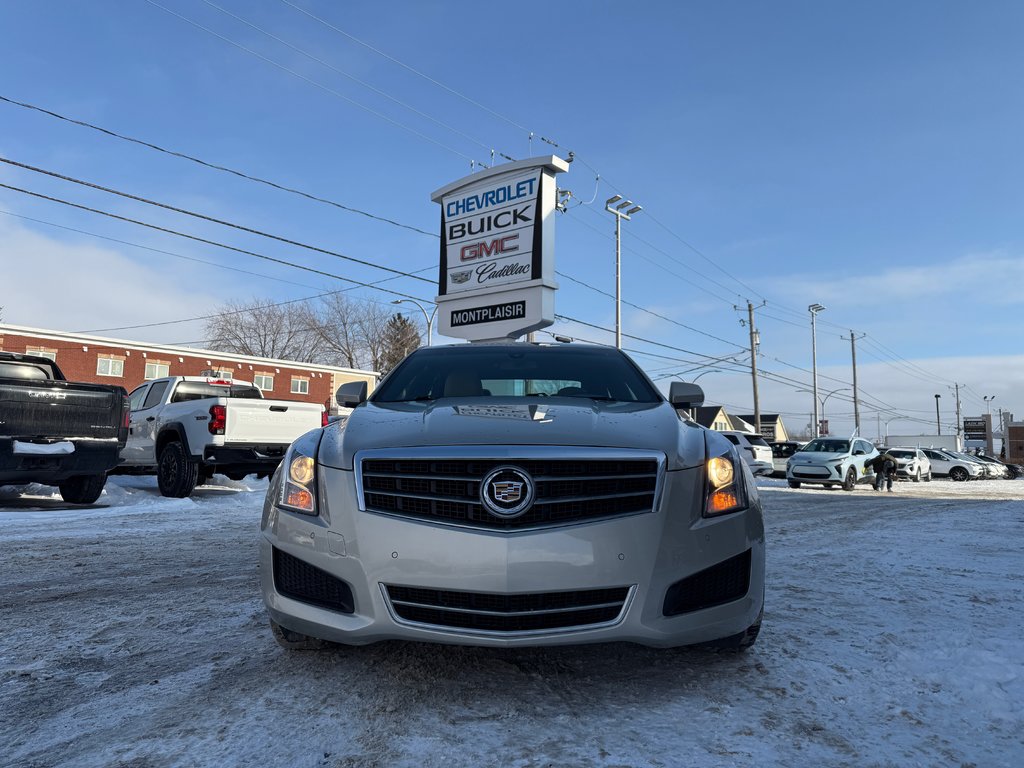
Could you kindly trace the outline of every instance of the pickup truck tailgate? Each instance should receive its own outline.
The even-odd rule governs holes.
[[[288,444],[306,432],[321,426],[322,407],[315,404],[285,401],[232,398],[227,401],[227,417],[225,433],[225,443],[279,443]]]
[[[59,436],[70,438],[117,439],[123,416],[121,408],[114,405],[118,395],[105,386],[59,381],[23,381],[15,383],[9,380],[0,385],[0,437],[36,437]]]

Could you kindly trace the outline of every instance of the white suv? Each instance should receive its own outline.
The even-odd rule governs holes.
[[[985,477],[985,469],[975,462],[960,458],[951,453],[936,449],[921,449],[930,460],[933,474],[937,476],[946,476],[955,481],[966,481],[970,479],[979,479]]]
[[[739,447],[740,452],[751,471],[755,475],[771,475],[774,470],[772,449],[761,435],[739,431],[721,431],[722,435],[733,444]]]
[[[869,441],[859,438],[843,438],[821,437],[813,440],[793,455],[788,461],[786,475],[790,487],[799,488],[802,483],[812,483],[827,486],[840,486],[847,491],[853,491],[856,484],[872,480],[875,476],[866,472],[865,462],[875,457],[878,453],[876,449]]]
[[[932,478],[932,471],[931,462],[921,449],[910,447],[894,447],[886,451],[897,460],[897,476],[903,478],[909,478],[916,482],[930,482]]]

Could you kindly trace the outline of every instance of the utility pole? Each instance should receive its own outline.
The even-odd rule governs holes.
[[[642,207],[629,200],[621,202],[622,196],[617,194],[606,201],[606,211],[613,214],[616,218],[615,237],[615,274],[616,286],[615,297],[616,303],[615,307],[616,317],[615,326],[616,348],[621,350],[621,223],[622,219],[631,220],[631,216],[641,211]]]
[[[849,339],[851,343],[852,366],[853,378],[853,398],[855,425],[855,434],[859,435],[860,426],[859,403],[858,397],[857,374],[856,351],[855,343],[858,338],[863,338],[865,334],[858,337],[851,328]],[[845,340],[847,337],[840,337]]]
[[[757,352],[759,345],[759,331],[755,328],[754,317],[754,310],[766,305],[765,301],[756,307],[748,300],[747,304],[748,318],[747,323],[749,330],[751,361],[751,366],[755,428],[757,434],[761,436],[761,420],[759,402]],[[739,310],[740,308],[734,305],[734,309]]]
[[[812,342],[812,370],[813,392],[813,412],[814,422],[812,426],[812,433],[815,438],[820,437],[820,426],[818,422],[818,395],[817,397],[818,383],[816,361],[816,317],[817,313],[825,310],[824,306],[818,303],[813,303],[808,308],[811,318]]]
[[[960,443],[961,437],[961,427],[962,423],[961,416],[961,404],[959,392],[959,384],[954,381],[954,388],[956,400],[956,435],[958,439],[958,443]]]

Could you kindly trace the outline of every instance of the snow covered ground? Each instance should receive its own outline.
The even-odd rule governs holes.
[[[785,488],[784,481],[761,481],[769,539],[767,603],[762,638],[746,655],[719,655],[705,651],[660,651],[625,645],[507,651],[391,643],[333,652],[288,653],[270,636],[259,595],[256,543],[265,482],[200,488],[190,500],[161,499],[150,478],[114,478],[97,506],[69,509],[40,486],[30,498],[0,491],[0,703],[0,765],[35,766],[747,766],[1018,766],[1024,754],[1024,556],[1024,481],[900,483],[892,494]]]

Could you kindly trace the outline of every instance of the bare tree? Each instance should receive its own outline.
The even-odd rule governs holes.
[[[205,330],[208,344],[213,348],[221,351],[304,362],[314,362],[319,358],[323,345],[315,328],[315,311],[308,301],[280,304],[265,299],[255,298],[248,303],[230,302],[221,307],[221,314],[207,321]]]

